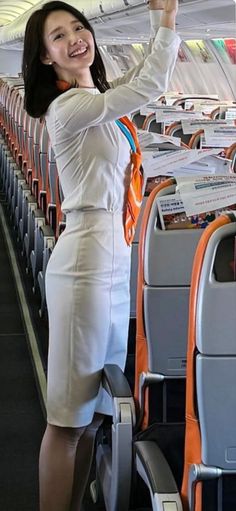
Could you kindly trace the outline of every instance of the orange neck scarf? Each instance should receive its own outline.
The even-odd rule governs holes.
[[[131,245],[134,237],[135,231],[143,197],[143,174],[141,165],[142,161],[142,156],[135,125],[131,122],[129,118],[125,116],[119,119],[129,130],[133,138],[135,144],[136,150],[131,152],[131,165],[130,182],[128,190],[126,202],[124,210],[124,227],[125,239],[128,245]]]
[[[142,187],[143,189],[143,174],[141,165],[142,161],[142,156],[135,125],[131,122],[129,118],[125,116],[119,119],[128,129],[132,135],[136,150],[131,152],[131,165],[130,182],[127,194],[126,203],[124,207],[124,234],[127,245],[131,246],[133,239],[142,202],[143,194]],[[56,83],[58,89],[62,91],[68,90],[71,86],[68,82],[59,79]]]

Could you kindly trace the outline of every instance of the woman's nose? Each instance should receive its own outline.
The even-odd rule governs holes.
[[[71,33],[69,37],[69,41],[70,45],[74,45],[74,44],[79,42],[79,43],[83,42],[80,36],[78,36],[78,33],[73,33],[75,32]]]

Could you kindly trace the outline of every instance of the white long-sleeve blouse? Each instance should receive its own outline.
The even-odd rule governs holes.
[[[123,211],[125,188],[125,175],[130,159],[130,146],[127,140],[115,122],[121,116],[130,114],[160,95],[166,90],[175,64],[180,42],[179,36],[173,30],[159,26],[159,11],[150,11],[152,44],[150,46],[151,53],[137,66],[129,71],[123,76],[110,83],[111,88],[104,93],[100,93],[98,89],[72,88],[55,99],[51,104],[46,114],[46,122],[49,135],[55,154],[60,181],[64,197],[62,208],[63,212],[81,209],[103,209],[109,211]]]

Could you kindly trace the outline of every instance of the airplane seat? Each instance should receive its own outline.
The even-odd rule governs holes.
[[[30,257],[34,282],[33,287],[34,292],[38,283],[41,298],[41,303],[39,311],[40,317],[43,317],[46,307],[45,282],[46,268],[56,242],[56,241],[65,228],[66,222],[66,218],[61,209],[61,204],[63,200],[63,193],[59,182],[54,154],[50,144],[49,143],[48,152],[48,157],[47,186],[47,204],[46,217],[42,217],[42,210],[40,209],[33,212],[34,238],[34,242]]]
[[[25,177],[20,168],[20,167],[15,171],[11,172],[14,168],[9,166],[6,157],[5,161],[5,184],[6,182],[5,192],[11,202],[11,215],[13,219],[14,225],[18,230],[19,222],[21,215],[21,197],[23,193],[29,193],[29,188],[26,182]],[[5,136],[6,142],[10,152],[10,157],[9,163],[12,163],[12,159],[15,161],[12,153],[15,141],[14,134],[14,130],[12,118],[13,112],[15,112],[15,102],[17,91],[18,90],[14,87],[9,86],[6,92],[5,105],[6,105],[4,122],[5,126]],[[5,150],[5,157],[9,155]],[[12,184],[12,178],[15,181]],[[10,195],[13,190],[13,196]]]
[[[47,203],[47,216],[49,224],[51,225],[56,234],[57,228],[57,220],[56,216],[57,210],[56,212],[57,206],[57,196],[56,192],[57,182],[57,167],[54,152],[49,139],[48,144],[48,164],[47,187],[47,194],[48,198]]]
[[[185,462],[182,490],[182,498],[185,511],[231,511],[235,508],[236,496],[236,460],[235,437],[236,409],[236,346],[235,342],[236,330],[235,308],[236,304],[235,254],[236,221],[235,212],[229,211],[221,215],[206,228],[198,245],[193,264],[190,297],[187,366]],[[234,268],[231,267],[234,260]]]
[[[141,127],[142,130],[147,130],[147,126],[149,122],[150,117],[151,119],[155,118],[155,114],[153,113],[155,112],[151,113],[145,116],[143,123]]]
[[[40,243],[40,251],[38,245],[38,229],[46,224],[46,219],[45,212],[42,208],[45,192],[43,189],[43,181],[41,165],[41,157],[40,150],[41,134],[43,127],[43,123],[38,119],[33,119],[28,116],[28,124],[26,121],[27,142],[31,171],[30,173],[31,177],[30,181],[32,193],[36,200],[36,204],[29,202],[26,205],[28,224],[27,230],[24,236],[24,245],[26,256],[28,263],[28,269],[31,268],[33,280],[33,290],[35,291],[37,283],[37,276],[39,271],[42,267],[42,255],[43,245]]]
[[[226,152],[225,157],[228,159],[232,160],[232,170],[235,174],[236,170],[236,142],[226,149]]]
[[[235,174],[236,172],[236,153],[235,153],[232,159],[232,169]]]
[[[226,119],[226,116],[227,108],[220,107],[222,108],[220,108],[219,119]]]
[[[204,94],[201,96],[197,95],[195,96],[193,95],[189,96],[187,95],[183,97],[178,98],[173,102],[173,106],[181,106],[184,110],[186,101],[197,99],[198,100],[200,99],[210,101],[208,102],[212,101],[214,104],[217,100],[213,97],[209,97],[208,95],[204,95]]]
[[[212,120],[218,120],[220,116],[220,107],[216,107],[218,108],[213,109],[210,115],[210,116]]]
[[[10,88],[7,82],[6,81],[3,93],[3,101],[2,120],[3,118],[2,129],[3,135],[6,143],[7,145],[8,127],[8,120],[9,102]]]
[[[9,179],[10,181],[9,186],[10,190],[14,190],[14,197],[9,192],[8,199],[9,205],[11,209],[11,217],[14,218],[17,205],[17,195],[15,191],[18,187],[18,179],[20,179],[22,183],[29,184],[29,175],[27,166],[28,162],[28,149],[26,146],[24,136],[25,110],[23,110],[22,101],[19,110],[19,119],[17,123],[17,136],[18,142],[17,155],[15,150],[14,152],[14,160],[16,163],[16,167],[15,172],[10,173]]]
[[[19,145],[18,164],[22,174],[17,175],[13,175],[13,181],[16,181],[12,188],[18,188],[18,181],[20,176],[22,179],[22,183],[28,184],[27,185],[26,191],[22,193],[21,200],[22,198],[22,214],[19,223],[20,238],[22,245],[22,255],[26,255],[26,271],[29,272],[29,254],[28,239],[30,228],[29,213],[37,208],[37,189],[35,185],[36,175],[36,165],[33,148],[33,137],[36,121],[35,119],[29,117],[23,106],[23,93],[22,96],[19,108],[18,121],[18,135]],[[15,211],[18,200],[17,195],[13,194],[12,201],[12,211]]]
[[[1,161],[2,171],[3,190],[6,194],[8,193],[8,189],[10,185],[9,166],[14,163],[14,158],[13,158],[11,153],[6,144],[5,143],[2,147],[1,155],[2,163]]]
[[[21,99],[19,103],[18,117],[17,128],[18,133],[17,135],[19,143],[19,151],[16,155],[16,161],[20,168],[22,168],[24,159],[25,160],[27,160],[28,154],[26,147],[26,142],[25,144],[26,139],[24,135],[25,125],[25,118],[27,117],[27,113],[24,109],[24,94],[22,90],[21,92]]]
[[[137,299],[137,319],[135,397],[140,406],[140,414],[139,421],[142,431],[138,433],[137,440],[142,442],[151,441],[158,444],[167,460],[178,484],[178,493],[175,504],[176,509],[182,509],[179,497],[179,493],[181,486],[183,466],[185,391],[186,354],[189,292],[192,264],[194,252],[201,235],[200,230],[161,230],[157,202],[159,196],[175,193],[175,180],[167,180],[153,190],[149,197],[142,223],[142,230],[140,240]]]
[[[13,157],[9,157],[7,163],[7,168],[5,186],[4,184],[3,188],[5,192],[7,203],[8,208],[11,214],[11,207],[13,199],[14,187],[14,181],[16,178],[16,176],[21,176],[21,171],[14,158]]]
[[[41,181],[39,159],[39,143],[41,128],[41,122],[37,119],[30,118],[28,124],[27,152],[24,156],[23,166],[26,180],[28,186],[27,193],[23,191],[21,199],[22,204],[21,207],[22,213],[19,222],[19,227],[20,239],[23,249],[23,254],[27,246],[26,258],[27,260],[27,268],[28,266],[29,259],[28,246],[28,239],[25,244],[25,239],[28,235],[28,229],[32,230],[31,227],[31,218],[28,218],[36,208],[39,202],[39,191]]]
[[[136,299],[137,285],[138,263],[139,238],[142,219],[148,197],[153,189],[158,186],[158,184],[168,178],[162,176],[158,176],[155,178],[148,178],[140,212],[134,238],[132,245],[131,262],[130,294],[131,297],[130,302],[130,320],[128,340],[128,350],[127,361],[125,370],[125,374],[129,381],[132,390],[134,387],[134,367],[135,349],[136,327]],[[162,143],[158,145],[158,151],[166,150],[179,150],[179,147],[168,142],[166,143]]]
[[[140,229],[143,213],[144,212],[148,194],[145,193],[143,199],[141,208],[135,232],[134,241],[133,239],[131,250],[131,262],[130,285],[130,320],[129,324],[128,345],[128,350],[125,371],[126,378],[128,379],[130,387],[134,392],[134,368],[135,350],[136,328],[136,301],[137,283],[138,261],[138,253],[139,241]]]
[[[9,151],[10,149],[11,132],[10,115],[11,105],[13,92],[13,88],[11,88],[9,87],[6,94],[6,100],[5,104],[6,108],[5,107],[4,126],[4,135]]]
[[[175,185],[174,180],[167,180],[153,190],[147,200],[143,215],[139,240],[139,256],[137,302],[136,367],[136,377],[135,402],[138,412],[136,428],[132,428],[129,441],[133,444],[134,455],[138,472],[146,482],[148,477],[144,463],[145,442],[158,440],[159,445],[156,450],[162,448],[164,455],[169,455],[168,463],[172,465],[172,470],[177,478],[179,487],[176,493],[176,483],[171,484],[175,500],[169,500],[170,505],[174,502],[177,507],[172,509],[182,510],[179,494],[182,478],[183,464],[183,452],[176,451],[176,445],[174,439],[178,439],[180,451],[183,451],[184,442],[185,379],[188,312],[188,301],[192,263],[194,252],[201,234],[201,230],[162,231],[159,225],[157,199],[160,195],[174,193]],[[111,474],[114,485],[120,486],[119,472],[111,471],[113,456],[121,455],[118,434],[116,430],[117,423],[112,424],[112,444],[106,447],[107,455],[102,444],[97,447],[97,485],[102,488],[107,510],[129,509],[127,500],[126,507],[120,507],[112,500],[112,496],[108,491]],[[126,494],[131,494],[131,500],[136,509],[138,505],[137,498],[139,483],[131,492],[131,482],[127,479]],[[127,466],[133,466],[130,451],[126,450],[122,455]],[[168,470],[168,480],[173,480],[172,471]],[[160,499],[151,494],[151,500]],[[105,373],[104,378],[112,377]],[[182,396],[182,405],[180,405],[180,396]],[[160,507],[152,509],[165,509]]]
[[[25,228],[25,209],[24,205],[26,196],[31,195],[32,191],[32,187],[31,186],[32,182],[33,162],[33,134],[35,126],[37,122],[36,119],[30,118],[27,116],[28,120],[27,125],[27,135],[26,144],[24,147],[24,151],[22,161],[22,182],[24,185],[23,189],[19,184],[19,190],[16,212],[18,208],[19,211],[24,211],[23,216],[23,221],[20,222],[22,215],[18,213],[16,225],[21,224],[21,229],[20,227],[22,241],[23,240],[22,235],[23,230],[22,223],[24,224],[24,230]],[[24,194],[24,188],[27,191]]]
[[[201,144],[201,138],[203,134],[204,136],[204,129],[199,129],[201,130],[196,131],[191,137],[188,144],[190,149],[199,149]]]
[[[48,153],[49,139],[47,130],[45,122],[40,122],[39,145],[39,161],[40,181],[39,200],[39,204],[41,208],[44,212],[46,217],[47,213],[47,203],[50,199],[48,196]]]
[[[141,129],[143,125],[143,123],[146,117],[145,115],[141,115],[140,111],[138,111],[132,114],[132,116],[131,121],[135,124],[138,129]]]
[[[6,99],[5,102],[5,109],[3,104],[2,113],[2,132],[1,155],[1,160],[2,176],[2,180],[3,190],[7,193],[9,185],[9,171],[8,173],[9,165],[10,163],[14,162],[13,156],[9,146],[8,147],[6,136],[6,132],[3,130],[5,129],[8,123],[10,126],[10,110],[11,106],[9,103],[8,110],[6,110]]]
[[[8,113],[9,117],[8,121],[9,125],[9,141],[8,139],[9,145],[9,149],[13,155],[13,152],[16,141],[16,136],[14,122],[15,111],[16,107],[17,97],[17,91],[14,87],[12,90],[11,99],[9,103],[9,111]]]
[[[41,303],[39,311],[40,317],[43,317],[46,307],[45,278],[47,265],[56,242],[57,226],[57,208],[56,204],[57,168],[54,153],[50,143],[46,129],[45,125],[41,135],[41,151],[42,155],[46,155],[47,159],[44,163],[45,167],[45,174],[44,178],[46,181],[46,225],[38,229],[38,237],[44,239],[44,243],[42,267],[38,273],[38,281],[41,298]]]
[[[13,133],[11,150],[14,158],[17,163],[18,161],[18,155],[20,151],[19,129],[20,112],[22,101],[22,99],[23,87],[18,87],[17,91],[15,93],[15,97],[14,102],[12,106],[11,116],[12,118],[11,123],[12,121],[12,131]]]
[[[236,323],[234,314],[236,290],[235,277],[235,253],[236,217],[234,212],[228,212],[218,218],[207,227],[198,242],[192,270],[189,306],[189,333],[188,337],[186,419],[184,470],[183,482],[179,500],[175,502],[176,490],[172,482],[164,492],[163,503],[153,482],[156,477],[148,472],[158,473],[156,466],[163,467],[163,460],[159,456],[159,446],[161,446],[161,457],[164,453],[164,464],[168,461],[174,475],[178,491],[181,473],[174,470],[168,448],[176,456],[176,444],[173,436],[168,439],[164,432],[164,445],[159,438],[160,427],[153,426],[137,435],[136,464],[139,473],[148,486],[152,502],[152,509],[163,510],[169,501],[174,504],[170,509],[189,511],[233,511],[236,500],[236,471],[235,438],[236,400],[234,391],[236,380],[236,358],[235,335]],[[140,438],[141,448],[145,451],[140,453]],[[152,436],[145,434],[151,431]],[[162,480],[160,473],[158,481]],[[167,487],[163,481],[163,488]]]
[[[181,122],[177,121],[169,125],[165,130],[165,135],[173,136],[178,137],[180,138],[182,142],[188,146],[191,136],[190,134],[184,134],[183,131]]]
[[[154,113],[150,113],[145,119],[143,124],[142,129],[145,130],[152,132],[155,132],[161,134],[163,133],[163,123],[157,123],[156,120],[156,114]]]
[[[20,85],[11,88],[10,95],[9,94],[8,113],[8,146],[13,155],[14,155],[15,151],[15,147],[17,150],[18,139],[17,141],[17,133],[15,127],[15,123],[18,105],[19,93],[22,88]]]
[[[18,236],[21,233],[22,211],[23,198],[31,192],[24,173],[19,165],[23,162],[19,154],[21,151],[20,140],[18,136],[19,111],[22,104],[22,84],[17,85],[19,86],[10,87],[10,85],[6,95],[6,101],[5,122],[8,127],[9,133],[10,151],[5,151],[3,155],[4,160],[3,169],[3,186],[14,224],[18,231]],[[18,159],[16,157],[18,153]]]
[[[49,255],[55,244],[55,232],[49,222],[49,218],[48,213],[49,209],[50,197],[48,182],[48,168],[49,164],[48,159],[48,153],[49,139],[45,123],[40,123],[39,134],[39,145],[38,149],[39,153],[39,179],[38,200],[39,208],[37,212],[33,212],[32,223],[34,235],[34,241],[33,248],[30,255],[33,279],[33,289],[35,290],[38,284],[41,296],[41,307],[38,313],[42,316],[45,309],[45,273]]]
[[[122,371],[118,366],[110,364],[104,367],[103,376],[103,385],[107,392],[112,396],[113,404],[113,408],[112,425],[109,420],[105,420],[103,425],[101,426],[97,441],[96,450],[96,479],[90,484],[90,491],[93,502],[97,503],[102,500],[106,511],[128,511],[130,508],[130,498],[132,478],[133,450],[133,430],[136,420],[136,415],[134,399],[128,383]]]
[[[187,99],[190,99],[186,97],[181,97],[176,99],[174,100],[176,101],[174,101],[172,106],[174,107],[177,106],[181,106],[184,110],[185,108],[185,103]]]
[[[15,143],[13,148],[12,149],[14,158],[16,162],[17,163],[18,163],[20,150],[20,138],[19,140],[20,124],[21,117],[20,115],[22,107],[21,108],[22,100],[22,96],[20,93],[20,89],[17,94],[15,110],[13,117],[13,122],[15,137]]]

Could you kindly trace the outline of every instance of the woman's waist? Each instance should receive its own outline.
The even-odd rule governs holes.
[[[117,210],[96,209],[94,208],[89,209],[85,208],[75,209],[66,212],[66,225],[68,226],[72,224],[76,224],[77,225],[81,224],[87,227],[97,227],[104,225],[109,226],[113,226],[115,225],[121,227],[123,226],[123,211]]]

